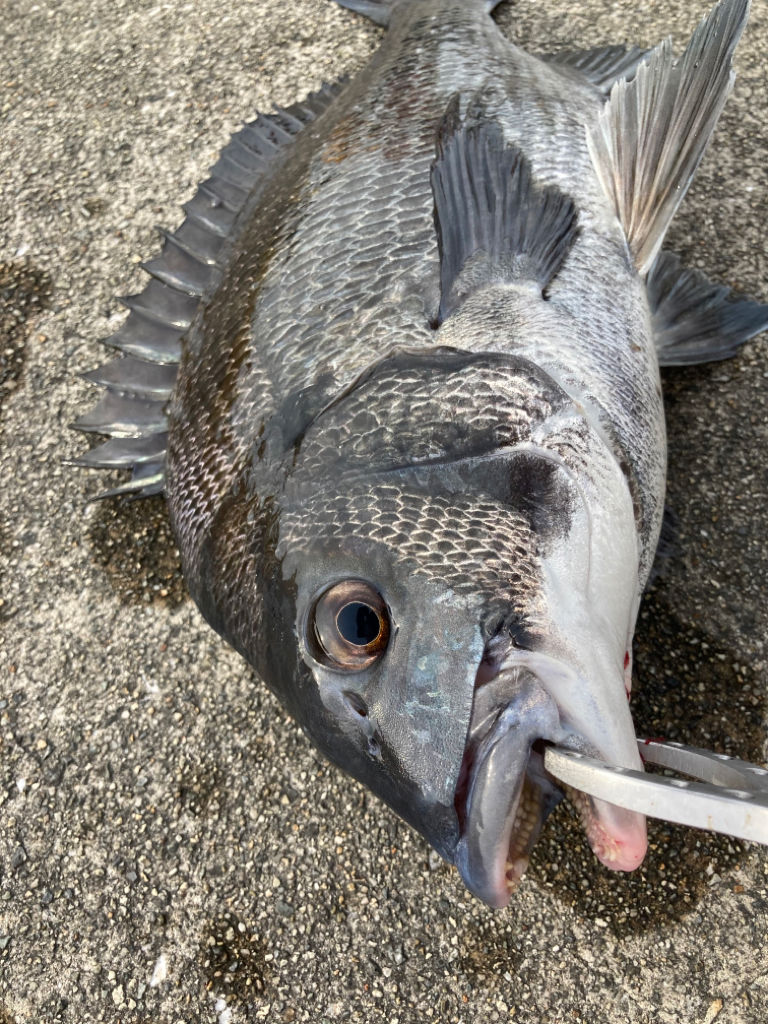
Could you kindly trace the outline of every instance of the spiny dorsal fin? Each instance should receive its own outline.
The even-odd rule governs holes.
[[[680,60],[674,59],[669,38],[651,51],[631,82],[617,81],[595,129],[587,132],[587,139],[596,172],[622,223],[636,268],[642,275],[648,272],[659,250],[665,233],[703,155],[733,82],[732,55],[748,18],[749,0],[723,0],[700,22]]]
[[[304,127],[325,111],[346,83],[346,79],[334,85],[325,85],[302,101],[259,116],[236,133],[222,151],[210,175],[184,209],[188,216],[174,233],[159,229],[166,240],[159,256],[141,265],[152,278],[141,293],[121,300],[131,311],[124,324],[104,343],[122,350],[125,356],[83,376],[107,391],[99,403],[72,425],[77,430],[112,435],[112,439],[70,463],[91,468],[133,468],[133,478],[100,497],[123,494],[148,495],[163,491],[168,423],[166,407],[172,393],[181,356],[182,340],[219,271],[240,211],[275,159]]]
[[[739,346],[768,327],[768,306],[739,295],[726,286],[713,283],[700,270],[681,267],[679,257],[674,253],[662,251],[657,258],[647,278],[647,290],[658,361],[661,366],[687,365],[726,359],[735,355]]]
[[[475,107],[470,116],[474,123],[462,124],[459,118],[459,95],[453,96],[438,133],[436,160],[431,171],[441,268],[440,323],[446,318],[472,293],[492,283],[535,280],[543,292],[561,267],[577,235],[577,213],[572,200],[553,186],[542,188],[534,184],[529,163],[517,147],[506,142],[500,124],[482,119],[482,113]]]
[[[145,361],[128,356],[123,358],[115,359],[94,370],[81,374],[83,378],[93,384],[113,390],[124,397],[128,397],[156,401],[167,401],[172,397],[178,368],[172,364],[161,364]]]
[[[603,46],[586,50],[568,51],[542,56],[543,61],[559,66],[572,68],[583,75],[598,88],[608,93],[616,82],[621,79],[629,81],[633,78],[641,61],[645,58],[648,52],[638,47],[628,48],[621,44]]]

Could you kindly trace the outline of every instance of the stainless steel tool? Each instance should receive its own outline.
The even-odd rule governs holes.
[[[674,742],[654,739],[637,739],[643,761],[692,777],[695,781],[641,772],[611,765],[579,753],[555,747],[545,750],[545,767],[555,778],[583,792],[616,805],[654,817],[696,828],[707,829],[768,846],[768,770],[733,757]]]

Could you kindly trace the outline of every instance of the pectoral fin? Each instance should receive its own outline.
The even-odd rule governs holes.
[[[734,80],[732,56],[747,20],[750,0],[722,0],[694,31],[683,57],[675,60],[669,38],[652,50],[631,81],[617,81],[595,128],[586,133],[594,167],[623,227],[634,263],[640,273],[645,275],[653,264],[670,222],[681,201],[705,151]]]
[[[473,293],[492,284],[527,280],[536,282],[542,293],[559,271],[578,233],[576,208],[572,200],[553,186],[539,187],[533,181],[530,165],[518,147],[506,141],[499,123],[483,119],[481,110],[473,109],[466,122],[460,121],[458,93],[452,99],[438,133],[437,158],[431,171],[441,268],[440,322],[444,321]]]

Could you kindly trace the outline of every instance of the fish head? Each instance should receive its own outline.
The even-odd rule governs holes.
[[[322,752],[390,805],[460,871],[469,889],[492,906],[504,906],[549,810],[563,793],[543,767],[543,744],[551,743],[599,755],[626,767],[640,767],[624,683],[624,656],[637,606],[637,544],[625,479],[606,457],[595,470],[580,412],[553,381],[527,360],[440,348],[422,352],[395,350],[322,408],[289,443],[279,431],[262,446],[246,491],[263,512],[261,549],[270,551],[260,570],[258,625],[239,646]],[[644,852],[643,819],[584,799],[581,806],[594,849],[610,867],[635,867]],[[281,473],[274,476],[269,448],[282,452]]]

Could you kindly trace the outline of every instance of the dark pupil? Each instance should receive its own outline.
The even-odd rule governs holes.
[[[352,644],[359,646],[364,646],[370,644],[379,636],[381,627],[377,613],[369,606],[362,603],[352,602],[344,607],[339,613],[337,619],[337,627],[343,639]]]

